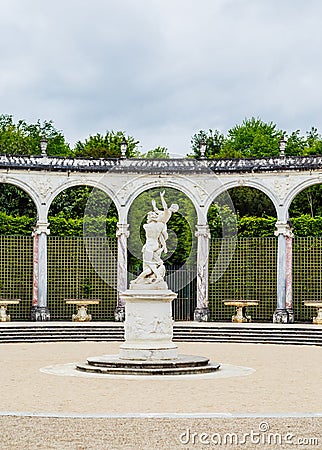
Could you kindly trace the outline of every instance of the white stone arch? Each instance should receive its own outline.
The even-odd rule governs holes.
[[[279,199],[275,192],[273,191],[266,185],[257,181],[244,179],[241,180],[236,179],[226,182],[222,182],[218,187],[209,194],[208,200],[205,206],[206,214],[208,214],[209,208],[210,206],[220,194],[234,188],[239,187],[250,187],[259,190],[265,194],[272,202],[274,206],[276,212],[276,216],[279,217],[280,211]]]
[[[124,217],[127,219],[130,208],[137,197],[144,192],[149,190],[158,188],[163,189],[168,187],[169,188],[175,189],[185,194],[189,198],[193,205],[196,213],[198,222],[199,222],[201,216],[200,205],[203,202],[197,194],[196,189],[193,188],[195,184],[193,180],[189,180],[185,178],[184,185],[170,177],[164,177],[156,179],[149,179],[140,176],[135,180],[133,180],[129,183],[134,185],[130,192],[126,197]],[[178,175],[178,179],[180,179],[180,175]],[[128,186],[124,186],[125,189]],[[206,196],[208,194],[205,192]],[[132,182],[135,181],[135,184]]]
[[[37,217],[39,217],[41,212],[41,199],[39,193],[33,188],[32,183],[28,183],[19,177],[20,178],[10,177],[6,176],[5,178],[1,178],[0,181],[3,184],[10,184],[20,188],[21,189],[32,199],[35,205],[37,213]]]
[[[322,184],[322,179],[318,176],[314,176],[316,177],[310,177],[303,181],[302,181],[294,186],[288,193],[285,199],[285,208],[288,210],[292,202],[298,194],[307,188],[318,184]]]
[[[47,210],[47,216],[51,205],[53,201],[59,194],[68,189],[75,187],[83,186],[87,186],[99,189],[106,193],[115,205],[118,213],[118,217],[120,217],[120,204],[118,199],[114,192],[105,184],[100,181],[87,179],[82,180],[78,178],[73,180],[72,178],[67,181],[64,181],[64,183],[59,185],[51,192],[50,196],[47,200],[46,206]]]

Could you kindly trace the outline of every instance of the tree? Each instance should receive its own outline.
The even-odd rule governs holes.
[[[191,146],[193,154],[187,156],[197,158],[201,158],[200,147],[203,142],[206,146],[205,158],[216,158],[220,153],[222,149],[225,139],[224,135],[218,130],[212,130],[210,128],[208,132],[201,130],[198,133],[194,134],[191,140]]]
[[[170,158],[170,156],[167,148],[165,147],[161,147],[159,146],[152,150],[150,150],[146,153],[145,153],[138,155],[143,158],[152,159],[154,158],[159,159],[166,159]]]
[[[112,131],[106,131],[105,136],[98,133],[95,135],[90,135],[84,142],[78,141],[75,147],[75,156],[79,157],[96,158],[119,158],[121,155],[121,143],[125,140],[127,144],[126,158],[134,157],[138,155],[137,147],[138,141],[135,141],[133,137],[129,136],[125,137],[125,133],[121,131],[116,132]]]
[[[63,134],[55,128],[52,121],[44,121],[42,124],[39,119],[35,124],[27,124],[25,120],[20,120],[15,124],[11,115],[0,115],[0,153],[14,155],[37,155],[41,153],[40,146],[40,139],[45,136],[48,142],[47,153],[50,156],[67,156],[73,154],[69,146],[65,141]]]
[[[317,128],[313,127],[312,126],[311,130],[306,133],[306,146],[304,150],[304,155],[321,155],[322,153],[322,138],[320,134],[318,132]]]
[[[193,153],[190,157],[200,158],[200,146],[202,142],[207,146],[205,154],[205,158],[257,158],[279,156],[279,141],[283,135],[287,141],[285,152],[286,156],[295,156],[318,155],[322,155],[322,138],[317,129],[313,126],[305,135],[301,135],[299,130],[294,131],[289,134],[277,128],[276,124],[272,122],[266,123],[259,118],[252,117],[251,119],[245,119],[241,125],[236,125],[228,131],[227,136],[225,136],[217,130],[207,132],[202,130],[193,136],[191,141]]]
[[[297,156],[318,155],[322,155],[322,139],[316,128],[312,127],[310,131],[306,132],[306,135],[304,136],[300,134],[300,130],[293,131],[288,137],[286,134],[287,142],[286,147],[285,154],[289,156]]]
[[[224,145],[220,154],[221,157],[252,157],[259,158],[279,155],[279,141],[284,133],[280,130],[278,130],[276,125],[272,122],[268,123],[263,122],[261,119],[252,117],[251,119],[245,119],[241,125],[236,125],[228,131],[228,135]]]
[[[27,216],[31,218],[36,218],[37,214],[36,206],[30,196],[24,191],[20,188],[16,186],[10,184],[4,183],[0,183],[0,212],[10,215],[14,217],[23,216]]]
[[[322,185],[318,184],[307,188],[300,192],[293,200],[290,206],[289,210],[289,214],[294,217],[295,216],[299,216],[305,214],[309,215],[313,218],[317,216],[322,216]]]
[[[228,192],[231,198],[233,204],[236,211],[240,217],[247,216],[255,216],[259,217],[268,216],[276,216],[276,211],[274,205],[268,196],[263,192],[258,189],[253,188],[249,187],[239,187],[228,190]]]

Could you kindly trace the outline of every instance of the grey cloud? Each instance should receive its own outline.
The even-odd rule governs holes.
[[[322,128],[321,87],[322,64],[319,57],[322,38],[320,23],[322,4],[318,1],[285,0],[262,2],[255,0],[202,0],[198,2],[191,0],[125,0],[57,1],[51,4],[38,0],[5,0],[0,20],[0,45],[2,56],[0,63],[0,89],[1,111],[27,120],[52,119],[71,142],[85,138],[90,133],[103,132],[107,129],[123,129],[140,140],[144,151],[157,146],[168,146],[172,153],[189,153],[191,135],[200,129],[219,128],[224,131],[245,118],[253,115],[277,122],[279,127],[291,130],[298,128],[308,129],[312,124]]]

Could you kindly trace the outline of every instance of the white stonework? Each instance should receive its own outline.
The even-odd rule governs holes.
[[[117,223],[117,229],[116,233],[118,245],[117,268],[117,279],[118,301],[118,307],[124,307],[124,304],[120,298],[119,293],[125,291],[127,287],[127,240],[129,236],[129,224]]]
[[[125,341],[120,347],[119,358],[127,360],[165,360],[176,359],[178,355],[176,344],[172,342],[173,330],[173,322],[171,308],[171,302],[178,295],[169,290],[144,290],[130,289],[120,295],[126,305],[125,310]]]
[[[209,247],[210,233],[208,225],[197,225],[195,235],[197,238],[197,308],[208,308],[208,267]]]
[[[191,158],[185,159],[171,159],[162,161],[145,159],[113,160],[98,159],[0,155],[0,181],[20,187],[31,197],[36,206],[39,225],[39,274],[39,289],[37,293],[40,308],[47,306],[46,271],[46,244],[48,213],[51,203],[64,190],[75,186],[84,185],[95,187],[104,191],[114,203],[118,212],[120,224],[126,225],[128,221],[128,212],[135,198],[141,193],[149,189],[156,188],[163,190],[168,187],[179,190],[188,196],[195,208],[199,226],[207,226],[207,213],[210,206],[221,193],[238,186],[244,186],[258,189],[263,192],[270,198],[276,209],[279,247],[278,266],[277,311],[276,320],[284,322],[285,318],[286,292],[286,272],[288,265],[285,259],[287,231],[284,225],[288,219],[288,208],[297,194],[307,187],[321,183],[322,157],[317,156],[299,157],[277,157],[258,159],[222,160],[218,159],[198,161]],[[198,236],[198,317],[204,320],[207,301],[207,248],[206,237]],[[119,255],[120,259],[118,268],[119,290],[124,289],[126,277],[126,232],[120,231],[119,240]]]

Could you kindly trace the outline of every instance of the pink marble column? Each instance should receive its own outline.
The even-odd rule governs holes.
[[[124,321],[125,317],[125,307],[124,300],[119,294],[126,291],[128,282],[127,277],[127,240],[129,236],[129,224],[118,223],[116,233],[118,246],[117,263],[117,306],[114,313],[115,321]]]
[[[276,224],[277,229],[274,234],[278,237],[277,271],[277,307],[272,318],[274,323],[294,323],[294,315],[292,307],[292,238],[293,236],[290,224],[289,222],[277,221]]]
[[[33,239],[33,285],[32,302],[32,306],[38,306],[38,286],[39,282],[38,263],[39,263],[38,258],[39,246],[38,248],[39,242],[39,235],[35,232],[32,233]]]
[[[49,233],[48,222],[37,222],[32,234],[34,238],[33,271],[33,292],[32,297],[31,320],[34,321],[46,321],[50,320],[50,314],[47,305],[47,237]]]
[[[209,247],[210,233],[208,225],[196,225],[197,230],[195,234],[197,238],[197,307],[194,313],[194,321],[210,321],[210,314],[208,306],[208,269],[209,251]]]
[[[294,323],[294,315],[292,297],[292,248],[293,234],[290,228],[290,230],[286,237],[286,308],[288,312],[289,316],[289,323]]]

